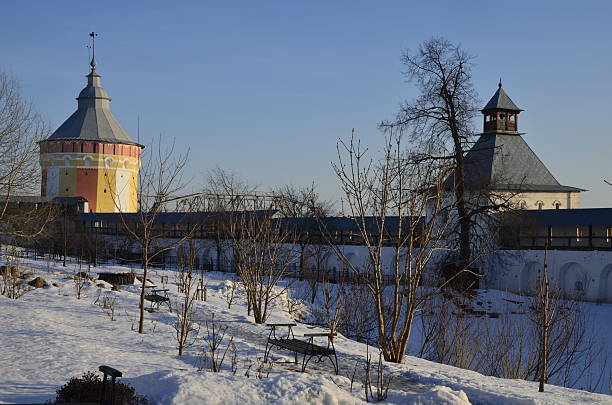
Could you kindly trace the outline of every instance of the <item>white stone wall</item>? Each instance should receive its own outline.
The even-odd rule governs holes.
[[[612,303],[612,251],[586,251],[548,250],[547,257],[549,277],[553,286],[561,289],[568,296],[587,301]],[[502,290],[524,295],[532,295],[535,291],[538,279],[542,273],[544,258],[544,250],[507,250],[491,253],[483,257],[475,266],[485,275],[481,280],[480,287]],[[346,258],[358,268],[368,261],[368,249],[364,246],[352,246],[339,246]],[[209,240],[198,240],[200,261],[216,263],[217,252],[214,242]],[[347,266],[333,252],[327,259],[323,267],[332,270],[344,270]],[[386,246],[383,250],[383,260],[385,272],[391,273],[395,250]],[[231,250],[227,243],[223,260],[227,263],[231,260]],[[160,245],[171,244],[172,240],[159,240]],[[294,250],[297,255],[300,246],[294,245]],[[434,257],[430,263],[434,264],[438,261]],[[109,242],[114,238],[108,237]],[[309,267],[314,263],[307,263]]]
[[[516,204],[517,208],[535,210],[539,209],[540,204],[542,205],[542,209],[555,209],[557,204],[559,204],[559,209],[574,209],[580,207],[580,192],[529,192],[527,193],[521,193],[512,197],[512,201]]]
[[[612,303],[612,251],[586,251],[548,250],[547,255],[548,273],[552,284],[563,291],[566,295],[589,301]],[[533,295],[537,282],[543,271],[544,251],[540,250],[528,250],[526,251],[501,251],[489,255],[481,261],[481,265],[487,276],[483,281],[483,287],[505,290],[515,293],[526,295]]]

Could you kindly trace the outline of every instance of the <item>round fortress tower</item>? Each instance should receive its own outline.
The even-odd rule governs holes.
[[[87,85],[78,96],[78,109],[48,138],[39,142],[41,170],[42,174],[41,191],[42,196],[57,197],[84,197],[88,202],[89,212],[99,213],[110,212],[137,212],[137,186],[142,146],[132,140],[113,115],[109,109],[110,99],[107,92],[100,85],[100,76],[96,71],[95,53],[90,64],[91,70],[87,78]]]

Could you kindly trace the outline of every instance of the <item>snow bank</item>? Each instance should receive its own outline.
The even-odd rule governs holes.
[[[351,394],[338,386],[350,383],[344,377],[303,374],[284,374],[265,379],[248,378],[219,373],[203,372],[168,371],[154,373],[131,379],[125,379],[140,393],[161,404],[176,405],[198,405],[202,404],[213,405],[239,404],[244,405],[266,404],[303,405],[343,405],[364,404],[362,388],[355,384],[355,392]],[[464,391],[455,391],[446,387],[434,387],[431,391],[415,394],[392,392],[384,403],[424,405],[470,405],[469,401]]]

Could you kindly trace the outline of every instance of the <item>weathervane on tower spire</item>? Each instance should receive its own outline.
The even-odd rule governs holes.
[[[95,71],[96,64],[95,55],[95,37],[99,35],[92,31],[89,35],[91,37],[92,47],[92,58],[90,64],[92,71]]]

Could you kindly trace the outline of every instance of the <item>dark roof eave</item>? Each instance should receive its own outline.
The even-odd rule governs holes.
[[[77,141],[92,142],[110,144],[120,144],[138,146],[144,149],[145,145],[140,144],[136,142],[130,141],[111,140],[97,139],[72,138],[54,138],[52,139],[49,138],[37,141],[37,145],[46,142],[52,142],[73,141]]]
[[[552,185],[517,185],[507,184],[505,185],[498,185],[493,187],[493,190],[502,191],[515,191],[534,192],[532,191],[541,192],[584,192],[589,190],[570,186],[558,185],[560,186]]]

